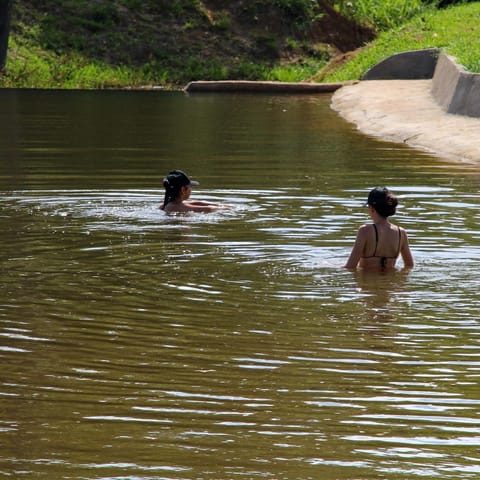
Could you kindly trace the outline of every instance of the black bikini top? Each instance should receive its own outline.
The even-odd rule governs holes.
[[[376,242],[375,247],[374,254],[368,257],[363,257],[366,258],[373,258],[377,257],[380,258],[380,263],[382,268],[386,267],[387,259],[391,258],[395,259],[399,256],[401,247],[401,231],[400,227],[397,226],[398,231],[399,235],[398,243],[398,247],[396,255],[392,257],[384,256],[380,256],[376,255],[376,252],[378,244],[378,230],[376,224],[372,224],[374,228],[375,232],[375,236]]]

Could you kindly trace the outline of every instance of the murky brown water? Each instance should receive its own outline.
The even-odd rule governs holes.
[[[475,166],[448,163],[421,152],[362,136],[329,109],[329,96],[284,96],[210,95],[188,96],[178,93],[0,91],[0,262],[0,477],[18,479],[289,479],[474,479],[480,475],[480,397],[479,238],[479,172]],[[349,253],[357,227],[369,219],[361,205],[370,187],[386,184],[400,195],[401,208],[395,220],[408,230],[417,265],[409,274],[400,270],[387,274],[354,274],[340,268]],[[194,197],[232,203],[234,210],[219,214],[167,217],[159,210],[161,177],[170,169],[180,167],[202,182]]]

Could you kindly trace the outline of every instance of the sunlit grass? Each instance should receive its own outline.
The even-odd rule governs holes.
[[[157,79],[151,73],[145,70],[119,66],[113,67],[100,62],[94,62],[79,54],[60,55],[40,49],[30,43],[24,44],[18,44],[15,39],[10,38],[9,59],[5,74],[0,77],[0,87],[31,88],[61,88],[72,89],[77,88],[82,89],[136,87],[153,84]]]
[[[362,50],[352,59],[332,73],[317,76],[317,79],[328,81],[341,81],[359,79],[370,68],[380,61],[396,53],[413,50],[436,47],[455,57],[459,63],[471,72],[480,73],[480,2],[467,4],[442,10],[432,10],[425,12],[399,28],[380,34],[378,38]]]
[[[218,59],[185,54],[183,57],[153,58],[141,66],[123,65],[113,65],[92,58],[82,43],[75,48],[55,48],[55,35],[47,38],[54,47],[41,48],[38,40],[41,30],[39,26],[24,27],[21,34],[15,33],[11,34],[6,71],[0,78],[0,87],[37,88],[131,88],[156,85],[177,88],[191,80],[206,79],[214,80],[233,79],[258,80],[272,80],[288,82],[311,80],[332,82],[358,79],[375,64],[393,54],[410,50],[437,47],[456,57],[459,62],[472,72],[480,72],[480,1],[438,11],[432,4],[436,1],[404,0],[330,0],[331,4],[339,11],[348,15],[364,25],[369,25],[378,30],[387,29],[374,41],[355,54],[353,59],[334,69],[330,67],[324,68],[329,55],[328,51],[314,53],[290,64],[279,60],[276,65],[241,58],[227,66]],[[311,0],[275,0],[276,5],[300,18],[314,14]],[[181,9],[175,14],[184,15],[188,1],[171,3],[171,8]],[[285,48],[298,49],[298,40],[291,38]],[[259,0],[254,8],[260,8],[268,0]],[[280,45],[275,43],[270,46],[275,51],[280,49]],[[123,0],[133,4],[140,0]],[[197,7],[202,2],[192,0]],[[82,4],[91,5],[82,0]]]
[[[300,82],[307,78],[313,76],[324,63],[318,62],[313,62],[308,64],[295,64],[282,66],[278,66],[265,72],[264,77],[265,80],[286,82]]]
[[[404,23],[416,15],[425,11],[430,5],[422,0],[358,0],[354,1],[348,0],[336,0],[332,2],[337,10],[361,24],[370,26],[379,31],[395,28]]]
[[[123,66],[111,66],[99,61],[93,61],[77,53],[61,54],[43,50],[30,43],[19,44],[11,37],[6,75],[0,76],[0,87],[35,88],[94,89],[119,88],[135,88],[161,85],[165,88],[177,88],[174,86],[185,84],[192,80],[206,79],[217,80],[229,79],[266,80],[293,82],[301,81],[313,75],[326,64],[324,59],[312,59],[308,62],[273,66],[248,62],[241,63],[232,69],[208,59],[191,59],[176,70],[167,70],[157,63],[146,64],[138,68]]]

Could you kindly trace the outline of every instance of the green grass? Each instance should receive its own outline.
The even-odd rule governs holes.
[[[154,3],[137,0],[116,0],[115,5],[106,1],[66,0],[62,3],[64,15],[56,15],[54,9],[33,16],[31,6],[26,1],[16,3],[20,19],[10,39],[6,73],[0,76],[0,87],[36,88],[134,88],[151,85],[176,88],[191,80],[210,79],[274,80],[292,82],[311,80],[332,82],[358,79],[375,64],[393,54],[414,49],[438,47],[452,55],[471,72],[480,72],[480,1],[442,10],[435,9],[435,0],[329,0],[335,9],[361,23],[383,31],[376,40],[367,45],[351,60],[334,70],[331,65],[324,68],[331,52],[326,44],[309,44],[306,36],[296,36],[294,30],[308,30],[318,15],[311,0],[251,0],[242,14],[259,15],[269,13],[273,4],[299,21],[297,27],[288,30],[282,40],[273,30],[253,32],[249,40],[261,51],[267,54],[263,59],[228,52],[221,57],[216,56],[216,48],[211,47],[206,54],[195,47],[201,43],[203,28],[207,24],[228,37],[233,20],[228,11],[208,11],[201,0],[158,0]],[[176,47],[175,42],[166,42],[172,35],[169,29],[158,32],[155,38],[151,26],[167,28],[168,18],[177,32],[183,28],[183,34],[194,32],[193,40],[170,51],[165,46]],[[144,26],[144,30],[133,29],[128,17],[122,17],[127,6],[138,8],[136,20]],[[288,62],[276,57],[278,52],[291,52]],[[54,0],[43,0],[56,8]],[[59,28],[64,22],[69,28]]]
[[[480,1],[441,10],[430,9],[400,27],[381,33],[378,38],[362,50],[351,60],[332,72],[317,75],[314,79],[330,82],[360,79],[366,71],[377,63],[394,54],[404,51],[436,47],[455,57],[469,72],[480,73]]]
[[[8,74],[0,77],[0,87],[31,88],[97,89],[110,88],[140,87],[146,85],[162,83],[161,71],[149,72],[147,68],[137,69],[120,66],[114,67],[98,61],[93,61],[79,54],[75,53],[60,55],[42,49],[30,43],[24,44],[18,44],[15,39],[11,38],[9,48]]]
[[[315,74],[325,63],[324,59],[311,59],[307,62],[270,67],[266,64],[256,64],[249,62],[240,63],[235,68],[229,68],[213,60],[206,59],[202,61],[194,58],[172,70],[168,70],[153,61],[140,67],[112,66],[98,61],[94,61],[78,53],[60,54],[43,50],[30,43],[18,44],[15,39],[10,39],[8,75],[0,76],[0,87],[13,88],[53,88],[76,89],[136,88],[161,84],[166,88],[174,88],[191,80],[205,79],[218,80],[226,79],[267,80],[290,82],[298,82]]]
[[[282,66],[278,66],[268,70],[263,74],[263,78],[270,81],[293,82],[301,82],[308,78],[312,77],[319,69],[320,62],[316,63],[314,61],[301,64],[294,64]]]
[[[417,0],[359,0],[355,1],[347,0],[336,0],[332,2],[337,10],[343,14],[353,19],[358,23],[372,27],[377,31],[383,31],[395,28],[428,9],[432,2]]]
[[[255,0],[234,10],[220,9],[208,9],[201,0],[89,0],[41,0],[17,0],[15,6],[6,69],[0,77],[0,87],[35,88],[116,88],[161,85],[165,88],[177,88],[192,80],[206,79],[213,80],[231,79],[299,81],[313,74],[328,62],[328,46],[311,45],[304,33],[315,19],[314,13],[319,9],[309,0]],[[272,22],[272,28],[264,29],[265,19]],[[288,58],[280,58],[284,52],[289,52]],[[232,28],[242,21],[240,30]]]

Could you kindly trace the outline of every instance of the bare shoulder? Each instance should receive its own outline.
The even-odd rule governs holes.
[[[363,237],[369,235],[372,230],[372,224],[365,224],[361,226],[360,226],[358,230],[358,236]]]
[[[190,208],[183,203],[185,202],[170,202],[164,207],[164,211],[167,213],[184,213],[190,211]]]

